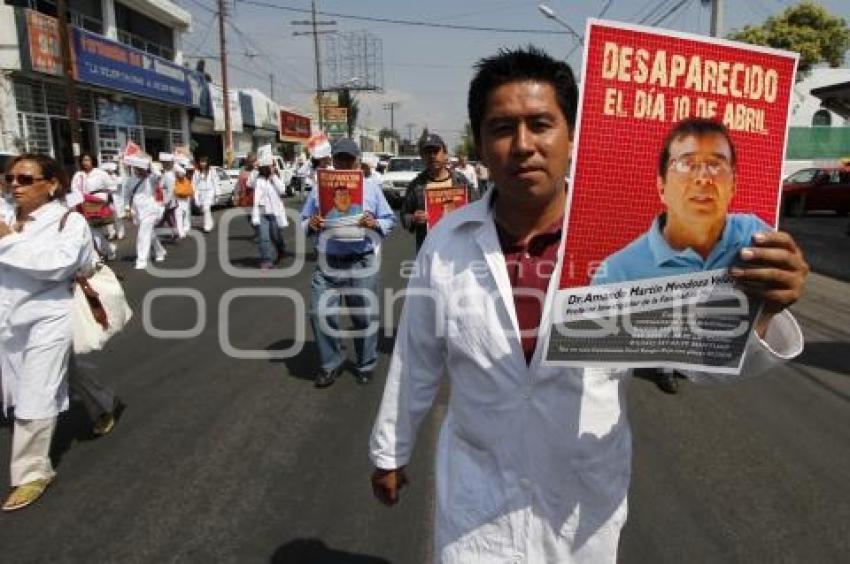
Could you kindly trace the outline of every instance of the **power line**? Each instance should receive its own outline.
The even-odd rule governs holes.
[[[692,0],[681,0],[669,10],[661,17],[655,21],[650,25],[654,26],[652,27],[657,26],[681,8],[688,2]]]
[[[662,0],[656,4],[638,23],[642,24],[647,22],[671,4],[673,0]]]
[[[229,22],[232,30],[235,32],[242,42],[246,49],[252,49],[266,60],[271,65],[279,70],[297,84],[304,88],[309,88],[305,83],[301,81],[299,77],[282,66],[278,67],[276,62],[266,53],[257,47],[258,46],[232,22]],[[280,86],[284,86],[281,82]]]
[[[565,35],[569,32],[556,30],[538,29],[500,28],[454,24],[432,23],[419,21],[363,16],[333,12],[317,11],[320,15],[354,20],[401,25],[471,31],[483,31],[497,33],[517,33],[559,35]],[[255,0],[241,0],[241,4],[253,5],[268,8],[299,13],[311,13],[310,9],[298,8],[272,4]]]
[[[191,45],[192,50],[198,51],[202,49],[205,45],[210,36],[211,31],[215,26],[213,25],[215,20],[217,17],[217,13],[215,13],[206,26],[206,32],[201,41],[197,44],[193,46]]]
[[[198,0],[189,0],[190,2],[203,9],[211,13],[216,14],[218,13],[215,9],[204,4]]]

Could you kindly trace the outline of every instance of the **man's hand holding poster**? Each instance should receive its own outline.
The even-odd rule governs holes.
[[[432,229],[443,216],[462,207],[468,203],[468,194],[465,186],[434,187],[428,184],[425,191],[425,208],[427,215],[427,223],[428,229]]]
[[[346,240],[361,240],[364,236],[364,228],[358,226],[363,214],[363,172],[358,170],[340,170],[318,169],[318,184],[320,213],[324,219],[324,228],[331,238]]]
[[[656,366],[733,373],[740,371],[742,355],[760,306],[737,288],[729,274],[730,267],[742,265],[741,252],[752,244],[754,235],[776,228],[790,97],[797,60],[796,54],[709,38],[593,20],[588,23],[582,96],[575,135],[576,141],[559,285],[552,304],[546,362],[566,365],[622,367]]]

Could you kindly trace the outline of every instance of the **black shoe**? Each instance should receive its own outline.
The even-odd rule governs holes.
[[[325,388],[331,386],[335,381],[337,374],[337,370],[325,371],[324,370],[315,378],[314,385],[317,388]]]
[[[677,377],[676,377],[675,373],[671,372],[658,371],[655,382],[659,389],[668,394],[677,394],[679,386]]]

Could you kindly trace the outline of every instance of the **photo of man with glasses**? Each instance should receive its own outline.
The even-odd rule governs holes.
[[[659,157],[657,183],[658,194],[666,210],[655,217],[649,230],[622,249],[606,258],[593,277],[593,285],[676,275],[730,267],[738,258],[744,248],[750,246],[754,235],[772,229],[754,214],[727,213],[736,191],[736,150],[728,130],[720,123],[709,119],[691,118],[680,122],[667,134]]]

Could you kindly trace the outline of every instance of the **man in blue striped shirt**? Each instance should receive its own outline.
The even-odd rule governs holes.
[[[316,387],[322,388],[332,385],[339,374],[343,361],[340,351],[339,315],[343,298],[355,329],[354,341],[356,353],[356,376],[359,384],[368,384],[377,361],[378,321],[378,275],[379,263],[375,254],[380,241],[391,232],[397,221],[377,181],[364,178],[363,214],[357,226],[348,226],[325,231],[325,218],[321,217],[317,188],[311,191],[301,213],[302,224],[309,234],[315,236],[318,259],[311,283],[311,304],[310,317],[320,356],[321,368],[314,382]],[[338,170],[360,170],[360,149],[352,139],[337,140],[332,149],[333,167]],[[342,232],[346,232],[344,238],[334,237]]]

